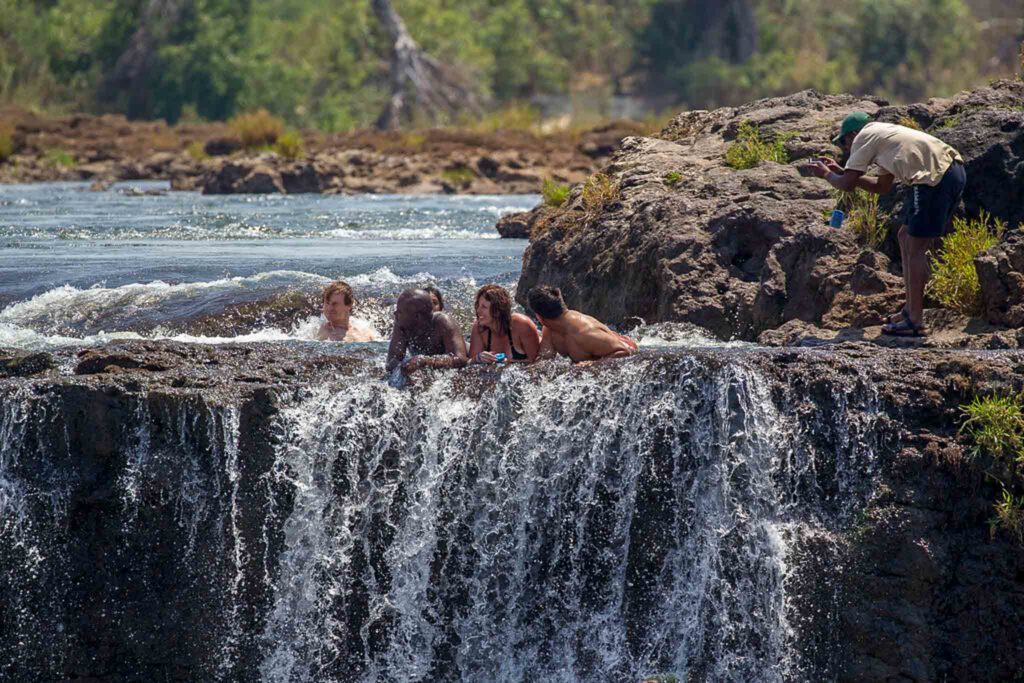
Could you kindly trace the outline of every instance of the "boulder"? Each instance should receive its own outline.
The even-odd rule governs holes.
[[[15,377],[26,377],[45,372],[56,367],[55,361],[51,355],[43,352],[29,353],[18,351],[0,349],[0,377],[4,378]]]
[[[267,163],[258,160],[254,161],[230,161],[208,171],[200,182],[203,194],[223,194],[246,193],[253,194],[282,193],[286,192],[280,172]]]
[[[681,113],[656,137],[629,137],[605,169],[617,189],[614,197],[587,204],[578,188],[567,203],[531,232],[516,297],[524,305],[528,289],[540,283],[560,286],[568,305],[614,323],[638,315],[648,322],[674,321],[698,324],[721,338],[752,339],[793,319],[833,331],[876,324],[898,309],[903,295],[894,237],[882,251],[865,250],[849,228],[828,229],[824,218],[836,203],[830,187],[820,179],[800,177],[795,166],[800,160],[837,149],[829,142],[843,117],[851,111],[865,110],[883,120],[909,114],[962,152],[970,181],[963,201],[969,213],[984,209],[1012,223],[1024,217],[1024,83],[1002,81],[983,89],[904,108],[887,107],[885,101],[846,95],[825,96],[811,90],[736,107]],[[725,164],[725,155],[746,120],[757,125],[765,139],[781,138],[790,163],[763,161],[748,170],[736,170]],[[506,217],[506,230],[522,225],[522,218]]]
[[[496,228],[502,238],[528,238],[535,227],[541,224],[555,212],[544,204],[529,211],[510,214],[504,216],[496,223]]]
[[[1011,232],[1003,242],[975,259],[984,308],[985,318],[991,323],[1013,328],[1024,327],[1024,232],[1016,230]]]

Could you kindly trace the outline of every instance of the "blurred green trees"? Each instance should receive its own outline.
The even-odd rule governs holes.
[[[513,106],[538,95],[567,95],[595,88],[606,95],[626,93],[650,96],[666,106],[708,107],[806,88],[876,94],[901,101],[946,94],[985,79],[987,43],[965,0],[833,0],[826,8],[814,0],[393,0],[414,38],[431,55],[462,70],[491,107]],[[295,126],[337,131],[370,124],[380,112],[388,89],[388,43],[365,0],[0,0],[0,102],[55,111],[117,111],[136,117],[225,119],[240,111],[263,107]]]

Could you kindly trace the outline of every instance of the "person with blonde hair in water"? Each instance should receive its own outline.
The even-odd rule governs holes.
[[[626,336],[616,333],[599,321],[590,316],[567,308],[559,289],[548,286],[538,286],[531,289],[528,295],[529,306],[544,326],[539,354],[539,358],[548,358],[558,354],[569,357],[574,363],[627,357],[639,350],[636,342]]]
[[[343,281],[335,281],[328,284],[324,289],[322,295],[322,312],[326,321],[320,326],[316,336],[317,340],[355,342],[363,342],[380,341],[380,336],[372,326],[365,322],[352,319],[351,314],[355,301],[351,287]]]
[[[535,324],[525,315],[512,312],[511,298],[507,290],[491,283],[480,288],[476,294],[475,305],[476,319],[472,327],[469,352],[470,362],[480,364],[519,361],[533,362],[537,357],[540,345],[540,334]]]

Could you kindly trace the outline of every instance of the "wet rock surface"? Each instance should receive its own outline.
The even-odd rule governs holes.
[[[55,351],[43,371],[3,381],[0,405],[37,400],[48,418],[29,423],[32,448],[68,455],[56,461],[36,460],[19,450],[17,473],[43,490],[54,480],[67,482],[68,537],[53,538],[48,553],[69,553],[59,566],[46,565],[39,584],[4,564],[5,605],[38,604],[34,619],[66,624],[55,655],[47,655],[53,641],[7,651],[8,673],[45,672],[59,677],[128,680],[157,673],[169,680],[196,680],[222,665],[241,678],[258,676],[273,591],[263,572],[285,553],[285,520],[296,495],[274,462],[281,437],[272,426],[284,403],[325,386],[349,396],[359,382],[381,382],[384,371],[363,352],[325,344],[192,345],[168,342],[124,342],[81,351]],[[809,349],[648,353],[603,369],[547,363],[527,370],[538,382],[566,373],[578,380],[628,367],[642,368],[650,381],[671,376],[695,361],[710,368],[742,367],[764,379],[767,399],[797,429],[791,466],[781,469],[789,501],[782,507],[787,547],[787,617],[799,663],[789,680],[1009,680],[1020,670],[1024,657],[1018,634],[1024,630],[1024,550],[1002,532],[989,533],[996,486],[985,475],[986,463],[969,459],[960,429],[960,406],[978,394],[1019,391],[1024,385],[1024,354],[928,350],[886,350],[867,343],[851,343],[821,351]],[[634,531],[650,542],[636,553],[656,552],[657,527],[642,523],[661,514],[657,471],[651,471],[651,487],[640,494]],[[494,390],[497,377],[470,368],[455,375],[462,401],[476,400]],[[159,479],[144,482],[130,506],[122,489],[139,456],[163,463]],[[388,576],[383,564],[390,536],[371,530],[373,571]],[[191,508],[180,487],[208,488],[215,508]],[[189,438],[203,468],[192,473],[175,438]],[[442,373],[420,379],[411,390],[430,401],[433,381],[453,376]],[[149,416],[151,439],[142,446],[135,440],[140,410]],[[338,606],[349,619],[361,620],[358,604]],[[632,580],[640,587],[651,579],[639,563]],[[237,450],[224,445],[230,425],[237,427]],[[813,453],[838,455],[800,466]],[[0,610],[6,618],[25,626],[23,616]],[[39,499],[38,523],[44,523],[45,500]],[[372,476],[399,476],[393,468]]]
[[[914,116],[931,133],[953,145],[964,155],[969,180],[963,203],[969,213],[983,209],[1009,222],[1011,236],[1024,213],[1024,83],[1004,81],[954,97],[906,107],[889,107],[881,100],[821,95],[811,91],[754,102],[740,107],[682,113],[656,138],[627,138],[606,171],[618,185],[618,199],[590,208],[577,187],[562,210],[532,231],[517,291],[521,304],[532,286],[542,283],[560,287],[568,305],[616,324],[636,315],[648,322],[679,321],[701,325],[723,339],[754,339],[793,320],[833,331],[879,325],[900,308],[903,288],[895,240],[890,238],[879,251],[865,250],[848,229],[831,230],[824,219],[837,203],[826,182],[799,176],[796,166],[811,156],[839,151],[828,142],[841,119],[851,111],[864,110],[885,121]],[[752,169],[736,170],[725,165],[725,153],[736,138],[742,122],[756,123],[765,139],[780,139],[791,161],[787,165],[764,160]],[[986,322],[1003,326],[1010,318],[995,315]],[[1003,275],[1000,287],[1013,289],[1012,275]],[[882,209],[894,208],[891,198]]]

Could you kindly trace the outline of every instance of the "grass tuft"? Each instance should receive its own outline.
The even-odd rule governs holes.
[[[973,442],[972,457],[988,454],[993,458],[993,467],[997,473],[987,470],[986,475],[1000,484],[1001,492],[1000,498],[993,505],[995,516],[988,522],[993,538],[1000,527],[1006,530],[1019,544],[1024,545],[1024,495],[1014,495],[1013,490],[1022,488],[1021,474],[1024,467],[1024,396],[1018,394],[1011,396],[992,395],[983,398],[975,397],[970,404],[960,407],[967,417],[960,430],[967,433]]]
[[[194,141],[187,146],[186,151],[189,157],[196,161],[204,161],[210,158],[206,152],[204,143],[200,141]]]
[[[559,208],[563,206],[568,198],[571,190],[570,185],[560,184],[549,178],[544,180],[541,192],[544,205],[554,208]]]
[[[249,150],[273,146],[285,131],[284,123],[265,109],[260,108],[254,111],[245,112],[235,116],[228,121],[228,125],[231,130],[241,141],[243,148]]]
[[[899,125],[917,130],[922,130],[920,124],[914,119],[906,115],[903,115],[898,119],[897,124]]]
[[[13,127],[6,123],[0,121],[0,162],[4,162],[11,157],[14,151],[14,131]]]
[[[973,455],[977,456],[986,451],[996,457],[1011,455],[1016,459],[1021,460],[1024,449],[1024,411],[1018,396],[995,396],[975,397],[970,404],[960,407],[967,417],[960,430],[968,434],[973,442]]]
[[[296,159],[304,156],[304,141],[301,135],[297,132],[293,131],[289,131],[278,137],[273,149],[278,155],[288,159]]]
[[[838,207],[847,214],[843,224],[848,229],[852,231],[860,244],[869,249],[876,250],[881,246],[885,239],[889,228],[889,214],[880,213],[878,208],[880,196],[876,194],[859,189],[849,192],[833,191]]]
[[[998,528],[1001,527],[1009,533],[1019,544],[1024,545],[1024,495],[1015,496],[1004,486],[1001,493],[1001,499],[994,504],[995,516],[989,523],[991,535],[994,537]]]
[[[752,168],[762,161],[772,161],[783,164],[788,163],[788,155],[784,149],[783,141],[792,135],[781,136],[769,143],[762,138],[759,128],[747,120],[740,124],[737,140],[726,151],[725,160],[727,165],[738,170],[743,170]]]
[[[676,187],[683,179],[682,174],[676,171],[670,171],[663,176],[663,181],[666,186],[670,188]]]
[[[983,211],[977,218],[970,220],[955,218],[953,231],[945,237],[934,263],[932,276],[928,285],[928,293],[944,307],[970,316],[982,313],[982,303],[980,285],[974,261],[978,255],[998,244],[1005,229],[1005,223]]]
[[[461,187],[468,186],[476,178],[476,174],[472,170],[465,166],[457,166],[452,168],[447,169],[442,172],[442,178],[452,186]]]
[[[603,210],[606,206],[619,198],[619,187],[609,176],[603,173],[597,173],[586,179],[581,192],[581,198],[585,209],[588,215],[595,216]]]
[[[935,126],[935,130],[943,130],[950,129],[956,126],[960,123],[962,119],[960,115],[954,115],[943,120],[942,122]]]
[[[529,104],[514,103],[488,113],[469,122],[467,127],[478,132],[494,132],[500,130],[522,130],[534,132],[539,130],[541,122],[541,114],[537,108]]]
[[[45,164],[52,166],[67,168],[74,166],[76,162],[75,157],[62,148],[56,147],[45,150],[42,158]]]

